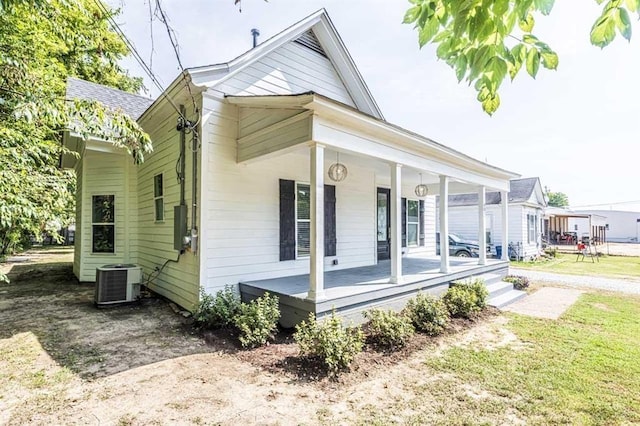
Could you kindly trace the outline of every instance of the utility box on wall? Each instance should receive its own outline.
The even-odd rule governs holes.
[[[180,251],[184,249],[185,244],[184,239],[187,234],[187,205],[178,205],[174,207],[174,249]]]

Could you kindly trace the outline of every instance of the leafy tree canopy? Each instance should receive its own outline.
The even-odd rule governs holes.
[[[492,115],[500,106],[499,87],[508,75],[512,81],[524,66],[530,77],[535,78],[541,65],[545,68],[555,70],[559,62],[558,56],[548,44],[538,38],[534,33],[536,19],[551,12],[555,0],[408,0],[412,5],[405,14],[404,23],[415,24],[420,48],[429,43],[437,44],[437,56],[453,68],[459,81],[465,80],[474,86],[484,111]],[[618,33],[629,41],[632,33],[630,14],[637,13],[640,18],[640,0],[594,0],[602,6],[602,11],[593,24],[590,36],[591,43],[602,48],[612,42]]]
[[[554,207],[569,207],[569,201],[568,197],[565,193],[559,192],[550,192],[549,188],[545,188],[546,195],[548,200],[548,205]]]
[[[69,222],[73,216],[75,180],[74,172],[58,169],[58,161],[62,152],[61,137],[63,129],[71,129],[84,136],[91,135],[109,138],[114,144],[128,149],[137,161],[142,161],[142,153],[151,150],[149,138],[130,118],[117,111],[110,111],[96,102],[64,100],[66,77],[71,76],[129,91],[138,91],[141,86],[141,79],[131,77],[118,65],[118,61],[129,53],[124,43],[109,28],[106,12],[91,0],[59,0],[37,1],[0,0],[0,256],[10,251],[24,239],[39,235],[50,226],[52,230]]]

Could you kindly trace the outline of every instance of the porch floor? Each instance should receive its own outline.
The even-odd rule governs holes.
[[[262,280],[240,282],[240,287],[243,298],[249,300],[267,292],[279,296],[282,307],[287,306],[293,308],[297,311],[296,317],[303,320],[309,312],[314,312],[317,316],[335,309],[339,311],[379,304],[393,300],[406,299],[421,290],[436,294],[446,289],[451,281],[494,272],[506,274],[509,262],[497,259],[487,259],[487,265],[478,265],[478,258],[450,258],[450,272],[445,274],[440,272],[440,260],[438,256],[428,257],[417,255],[403,256],[403,283],[395,284],[390,282],[390,260],[381,261],[375,265],[331,271],[325,271],[324,278],[325,298],[315,302],[307,299],[309,284],[309,274]]]

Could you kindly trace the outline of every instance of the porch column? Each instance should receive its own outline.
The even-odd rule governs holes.
[[[508,235],[508,191],[501,191],[502,223],[502,253],[501,260],[509,261],[508,244],[509,240]]]
[[[440,203],[439,207],[440,223],[440,252],[441,262],[440,273],[449,273],[450,269],[449,258],[449,242],[448,235],[449,231],[448,220],[448,190],[449,176],[440,175]]]
[[[486,265],[487,261],[486,250],[486,217],[485,213],[486,197],[486,189],[484,186],[480,186],[478,192],[478,208],[479,228],[478,232],[479,252],[479,265]]]
[[[391,270],[390,283],[402,283],[402,221],[401,214],[402,210],[401,201],[401,177],[402,165],[395,163],[390,166],[391,177],[390,200],[391,212],[390,216],[391,224]]]
[[[309,289],[307,298],[311,300],[316,301],[325,298],[324,289],[324,146],[315,143],[310,146],[310,253],[310,276]]]

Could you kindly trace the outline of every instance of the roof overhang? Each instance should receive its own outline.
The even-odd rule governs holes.
[[[310,140],[348,151],[363,153],[365,142],[369,142],[377,150],[368,155],[405,165],[419,169],[432,170],[440,174],[456,178],[461,182],[475,184],[502,191],[509,191],[509,180],[520,175],[480,161],[425,137],[361,112],[356,109],[320,95],[312,93],[304,93],[297,95],[242,96],[226,96],[227,102],[244,108],[267,108],[296,109],[312,111],[312,130]],[[349,138],[353,139],[351,145],[343,141]]]

